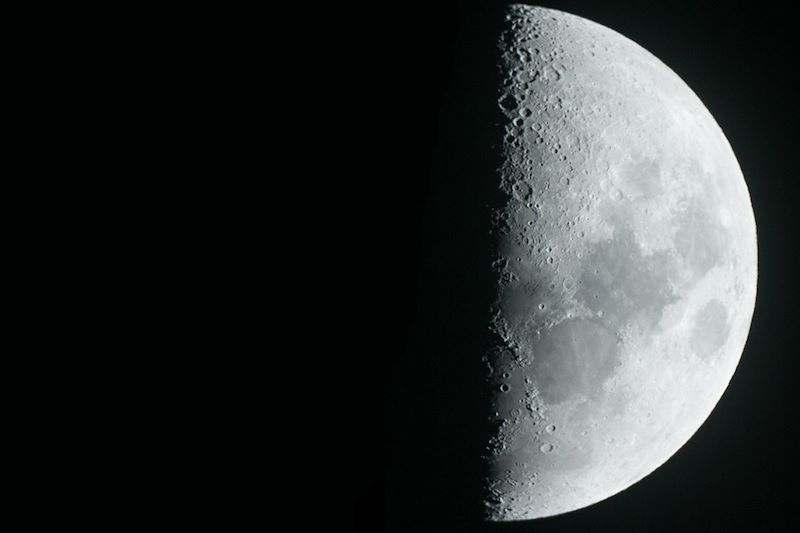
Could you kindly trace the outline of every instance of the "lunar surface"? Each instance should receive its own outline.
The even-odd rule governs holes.
[[[699,429],[726,389],[743,351],[754,309],[757,269],[756,229],[747,187],[729,143],[708,110],[676,74],[643,48],[612,30],[579,17],[544,8],[516,5],[509,7],[500,43],[500,64],[505,80],[497,102],[506,124],[499,184],[508,201],[494,215],[493,229],[498,245],[493,265],[499,284],[491,325],[498,346],[483,357],[493,394],[491,417],[495,431],[485,452],[493,473],[487,481],[486,516],[491,521],[523,520],[560,514],[590,505],[624,490],[664,463]]]

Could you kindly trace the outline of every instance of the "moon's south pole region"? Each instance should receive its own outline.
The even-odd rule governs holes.
[[[757,271],[756,227],[746,183],[726,137],[702,102],[673,71],[636,43],[595,22],[550,9],[515,4],[508,8],[498,44],[503,83],[498,94],[498,112],[503,118],[502,161],[496,178],[505,198],[491,219],[497,254],[489,259],[497,279],[497,297],[489,313],[495,346],[482,355],[492,393],[489,415],[493,430],[484,453],[490,467],[485,488],[485,518],[492,521],[524,520],[561,514],[594,504],[626,489],[667,461],[703,424],[728,386],[742,353],[754,309]]]

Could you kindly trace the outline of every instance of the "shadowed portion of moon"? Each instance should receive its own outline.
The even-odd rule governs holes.
[[[461,15],[451,87],[440,118],[439,139],[422,233],[417,324],[410,333],[411,342],[406,358],[394,369],[387,399],[387,441],[391,444],[387,505],[387,523],[396,531],[464,531],[483,518],[484,480],[489,471],[484,455],[487,440],[497,427],[487,418],[492,398],[481,357],[494,343],[494,335],[489,329],[491,303],[497,297],[497,281],[491,263],[497,241],[491,233],[491,213],[505,202],[505,195],[497,188],[497,169],[501,162],[502,115],[495,102],[500,78],[497,65],[496,39],[502,27],[503,9],[470,10]]]
[[[754,307],[756,274],[756,233],[748,192],[732,150],[710,113],[675,73],[638,45],[607,28],[581,18],[553,10],[517,5],[509,7],[499,41],[502,82],[495,102],[504,116],[503,152],[495,184],[506,197],[492,213],[496,252],[491,258],[498,289],[490,325],[498,343],[490,342],[483,358],[492,390],[490,420],[497,426],[488,443],[487,518],[493,521],[525,520],[569,512],[608,498],[646,476],[670,457],[703,423],[725,390],[742,353]]]

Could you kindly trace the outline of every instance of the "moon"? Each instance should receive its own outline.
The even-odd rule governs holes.
[[[610,29],[580,17],[546,8],[510,5],[499,41],[499,66],[505,79],[497,103],[505,125],[498,185],[507,198],[492,218],[497,251],[492,264],[498,282],[490,321],[497,345],[482,356],[492,393],[491,418],[494,430],[485,452],[492,471],[486,482],[486,519],[493,521],[525,520],[556,515],[592,505],[631,486],[667,461],[701,426],[726,390],[741,356],[754,310],[757,274],[756,227],[747,187],[731,146],[708,110],[681,78],[641,46]]]

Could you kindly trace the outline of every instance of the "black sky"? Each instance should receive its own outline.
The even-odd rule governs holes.
[[[416,332],[427,304],[419,289],[427,270],[423,262],[425,206],[442,164],[441,147],[459,139],[444,136],[448,105],[460,100],[456,79],[467,66],[461,60],[470,28],[491,15],[503,2],[453,2],[381,3],[364,12],[361,24],[369,53],[355,59],[365,80],[362,104],[371,114],[360,176],[374,202],[363,202],[364,220],[377,221],[359,237],[368,242],[371,268],[363,277],[364,286],[376,287],[362,325],[364,352],[355,365],[359,405],[367,404],[359,419],[355,460],[359,467],[353,482],[356,531],[703,531],[790,531],[798,524],[791,479],[796,471],[798,403],[793,390],[798,379],[796,329],[799,325],[796,278],[800,270],[797,233],[798,191],[798,63],[795,16],[778,2],[716,2],[570,1],[537,3],[584,17],[611,28],[640,44],[674,70],[702,100],[724,131],[736,155],[748,185],[756,218],[759,248],[759,279],[756,309],[746,349],[729,388],[706,423],[666,464],[627,490],[603,502],[560,517],[514,524],[486,524],[467,518],[452,519],[453,501],[444,503],[439,517],[435,506],[410,507],[408,517],[387,511],[387,492],[392,497],[398,481],[390,466],[400,453],[386,415],[396,400],[391,391],[392,380],[412,378],[398,369],[414,358]],[[407,439],[436,446],[436,423],[424,419]],[[424,410],[425,391],[432,384],[423,380],[407,387],[422,400],[415,408]],[[421,497],[440,498],[441,484],[427,493],[428,480],[421,479],[415,489]]]

